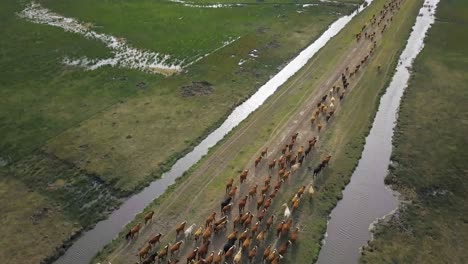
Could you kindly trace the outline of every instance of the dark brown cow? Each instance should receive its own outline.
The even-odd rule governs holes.
[[[148,212],[144,217],[144,219],[145,225],[146,225],[148,221],[151,221],[154,214],[154,211],[152,211]]]

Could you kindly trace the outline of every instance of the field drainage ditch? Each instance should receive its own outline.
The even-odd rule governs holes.
[[[260,106],[283,84],[306,64],[330,39],[341,31],[351,20],[356,15],[367,7],[373,0],[366,0],[365,4],[360,6],[352,14],[344,16],[332,23],[329,27],[319,38],[306,48],[296,57],[246,101],[237,107],[219,127],[207,137],[189,153],[177,161],[168,172],[164,173],[161,179],[153,181],[151,184],[140,192],[132,196],[128,199],[116,210],[112,212],[106,220],[101,221],[92,229],[86,232],[58,259],[53,263],[60,264],[78,264],[90,262],[94,255],[117,236],[124,226],[129,222],[150,203],[164,193],[169,186],[176,182],[174,181],[209,152],[207,151],[222,139],[222,138]]]
[[[370,132],[366,139],[365,146],[357,167],[352,176],[350,182],[343,192],[343,198],[332,211],[323,246],[320,252],[317,264],[339,263],[358,263],[361,247],[367,244],[368,240],[372,239],[372,227],[377,221],[394,212],[398,205],[398,194],[389,189],[384,183],[384,179],[388,173],[392,148],[392,140],[394,128],[396,123],[398,110],[401,99],[411,74],[409,70],[414,60],[423,47],[426,33],[434,21],[434,15],[438,0],[427,0],[420,11],[406,46],[399,59],[395,75],[382,98]]]

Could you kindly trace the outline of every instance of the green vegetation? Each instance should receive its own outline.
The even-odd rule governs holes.
[[[415,61],[412,78],[402,101],[397,128],[395,132],[392,170],[386,181],[402,193],[400,209],[388,222],[378,226],[374,239],[366,249],[361,259],[361,263],[468,263],[468,253],[466,249],[468,238],[468,184],[466,180],[468,169],[467,163],[468,155],[466,148],[468,141],[466,135],[468,128],[467,90],[468,49],[467,25],[468,3],[462,0],[440,1],[436,14],[437,20],[429,31],[424,49]]]
[[[272,144],[285,130],[289,121],[301,111],[311,95],[320,89],[319,84],[324,83],[354,44],[353,36],[372,15],[380,11],[385,1],[376,0],[370,7],[359,15],[339,34],[310,62],[290,80],[261,107],[230,134],[162,196],[154,201],[146,210],[155,210],[158,220],[156,232],[163,230],[171,230],[167,237],[172,238],[174,224],[188,219],[196,223],[202,223],[207,214],[219,206],[219,197],[223,196],[225,182],[250,163],[261,148]],[[326,221],[330,212],[340,198],[342,189],[347,184],[362,151],[365,137],[371,124],[380,96],[390,80],[399,54],[406,42],[422,1],[405,1],[400,11],[395,16],[391,25],[361,77],[345,100],[335,118],[320,139],[318,153],[314,154],[312,161],[296,174],[285,190],[275,200],[272,209],[280,215],[282,211],[280,205],[291,198],[299,186],[310,180],[310,171],[306,168],[316,164],[322,156],[328,153],[333,153],[333,163],[316,182],[317,192],[313,199],[305,199],[294,222],[305,227],[298,244],[294,247],[293,254],[288,255],[286,259],[289,263],[308,263],[317,257],[320,249],[320,242],[326,229]],[[143,218],[143,213],[125,228],[119,237],[109,245],[96,257],[97,261],[112,259],[112,263],[126,263],[133,260],[137,248],[143,241],[136,242],[132,245],[123,247],[122,235]],[[377,73],[377,65],[383,65],[381,74]],[[204,195],[193,195],[200,193]]]
[[[140,95],[112,107],[96,116],[81,123],[78,127],[70,129],[51,139],[45,147],[46,151],[87,171],[97,175],[120,191],[130,193],[143,186],[160,175],[178,158],[198,142],[202,136],[207,134],[235,106],[251,94],[273,74],[277,71],[279,66],[318,36],[331,21],[337,17],[336,11],[349,11],[353,7],[311,7],[299,14],[295,5],[265,6],[247,6],[239,11],[220,9],[192,9],[186,18],[212,15],[216,18],[220,16],[242,18],[229,23],[225,21],[220,28],[235,22],[240,25],[229,30],[232,37],[241,36],[239,40],[192,66],[184,74],[172,76],[156,82],[147,82],[147,89]],[[191,85],[195,81],[206,81],[212,84],[212,91],[208,95],[185,97],[180,87]],[[183,41],[188,39],[193,35],[186,36],[174,29],[162,45],[173,46],[174,52],[187,55],[190,51],[184,51]],[[217,46],[204,44],[200,49],[210,50],[219,46],[225,37],[218,34],[216,28],[210,28],[214,39],[209,43],[219,42]],[[128,37],[129,42],[142,47],[146,45],[144,41],[134,40]],[[161,8],[172,8],[179,11],[179,5],[169,4],[162,4]],[[141,6],[141,17],[158,17],[144,12],[146,6]],[[243,17],[250,8],[252,12],[265,15]],[[259,57],[254,59],[248,55],[254,49],[258,50]],[[122,29],[111,27],[110,34],[121,34]],[[173,15],[169,24],[179,21],[178,16]],[[160,27],[160,21],[156,20],[150,24]],[[88,9],[93,9],[93,4],[83,5]],[[238,63],[242,60],[248,61],[240,67]],[[136,17],[139,12],[128,9]],[[189,24],[195,26],[195,32],[200,29],[193,23]],[[179,26],[185,29],[186,23]],[[80,8],[68,8],[73,11]],[[82,18],[86,21],[95,21]]]
[[[0,240],[0,257],[3,263],[39,263],[45,256],[52,255],[61,241],[65,240],[72,234],[79,230],[80,226],[64,216],[60,209],[54,206],[53,201],[32,190],[20,182],[8,176],[4,170],[0,170],[0,200],[2,203],[0,209],[1,218],[0,223],[2,227],[2,237]]]

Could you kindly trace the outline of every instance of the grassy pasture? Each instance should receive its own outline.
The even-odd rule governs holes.
[[[97,175],[123,192],[130,193],[157,177],[204,135],[229,113],[231,109],[252,93],[274,73],[278,71],[278,67],[318,36],[339,14],[351,10],[351,6],[339,6],[311,7],[299,14],[295,5],[267,6],[255,6],[250,7],[254,13],[266,14],[259,18],[247,16],[234,31],[238,29],[241,38],[228,46],[187,69],[187,73],[169,77],[157,82],[148,82],[147,89],[141,94],[121,104],[117,104],[71,129],[49,140],[44,150],[72,163],[81,169]],[[213,84],[213,92],[205,96],[183,97],[180,91],[181,87],[202,80]],[[170,41],[188,38],[182,34],[173,34],[164,45],[178,47],[181,43],[172,45]],[[216,9],[200,9],[205,16],[209,12],[222,15],[225,11]],[[259,58],[253,58],[248,55],[254,49],[258,50]],[[174,9],[179,9],[179,5],[169,4],[162,4]],[[241,67],[237,64],[242,60],[248,60]],[[196,10],[192,16],[201,16]],[[242,15],[236,11],[228,11],[233,14]],[[213,36],[217,36],[219,30],[213,31]],[[110,33],[115,34],[114,29],[110,28]],[[220,24],[220,31],[225,27]],[[92,9],[91,3],[87,8]],[[131,44],[134,40],[129,38]]]
[[[315,60],[309,63],[251,116],[232,132],[203,159],[161,197],[153,202],[146,210],[155,210],[158,217],[157,222],[166,226],[168,222],[177,223],[187,219],[196,223],[202,223],[205,217],[219,203],[217,197],[223,197],[225,182],[245,166],[266,142],[270,142],[277,134],[282,126],[301,111],[301,106],[308,103],[304,101],[305,96],[318,90],[317,84],[322,83],[346,53],[351,45],[354,33],[375,13],[379,11],[385,2],[378,0],[354,20],[318,54]],[[330,153],[334,156],[332,165],[317,182],[317,194],[312,200],[306,199],[300,208],[299,216],[295,222],[305,226],[304,232],[300,235],[300,239],[292,254],[287,254],[286,263],[308,263],[317,257],[320,249],[320,242],[326,229],[326,222],[328,215],[341,196],[341,192],[350,177],[363,148],[364,141],[376,109],[379,97],[390,80],[399,54],[406,42],[422,1],[406,1],[400,11],[394,18],[394,22],[388,29],[384,38],[355,88],[346,98],[340,110],[325,134],[321,136],[319,153],[305,168],[317,163],[320,156]],[[125,263],[134,259],[134,252],[122,250],[122,239],[116,239],[96,258],[96,262],[111,258],[113,263]],[[276,200],[272,207],[275,212],[281,213],[280,205],[292,196],[305,179],[310,178],[310,171],[306,169],[293,177],[301,180],[292,183]],[[126,227],[129,228],[142,219],[144,212]],[[377,65],[383,65],[382,74],[377,73]],[[226,152],[225,144],[232,143],[235,137],[235,144],[230,145]],[[194,207],[186,208],[189,200],[193,202]],[[215,160],[215,164],[207,163],[211,158]],[[195,195],[199,191],[203,189],[203,195]],[[168,233],[167,237],[173,237],[173,233]],[[160,210],[165,214],[159,214]]]
[[[349,3],[359,3],[364,2],[361,0],[345,0],[329,1],[329,3],[326,1],[323,2],[319,0],[218,0],[196,0],[192,1],[188,0],[186,1],[184,0],[185,2],[197,4],[214,4],[221,3],[228,4],[232,3],[251,4],[304,4],[317,3],[326,4]],[[172,2],[171,0],[167,0],[165,1]]]
[[[70,234],[78,231],[81,227],[78,223],[75,223],[64,215],[61,210],[54,202],[29,188],[19,181],[11,178],[6,171],[0,169],[0,201],[2,201],[0,208],[0,224],[2,227],[2,235],[0,239],[0,257],[3,263],[39,263],[45,256],[53,254],[62,241],[67,240]]]
[[[440,1],[436,16],[436,22],[429,31],[424,48],[414,63],[412,78],[406,91],[400,109],[399,118],[395,134],[392,158],[396,163],[386,181],[402,193],[402,200],[408,201],[402,204],[399,212],[387,223],[379,226],[375,233],[375,239],[364,252],[361,263],[468,263],[466,247],[468,239],[468,202],[467,165],[468,155],[466,150],[468,125],[468,111],[467,104],[468,94],[467,83],[468,55],[467,20],[468,2],[459,0]]]

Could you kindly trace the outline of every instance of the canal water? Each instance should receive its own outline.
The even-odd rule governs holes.
[[[401,99],[410,77],[410,68],[414,60],[423,47],[426,33],[434,21],[434,15],[438,0],[430,0],[425,2],[414,25],[406,46],[399,59],[395,75],[382,98],[370,132],[366,139],[365,147],[356,169],[352,175],[351,180],[343,192],[343,198],[337,205],[331,213],[323,246],[319,254],[317,264],[348,264],[357,263],[360,256],[360,248],[365,245],[371,238],[371,228],[377,220],[384,217],[394,211],[398,205],[398,194],[389,189],[384,183],[384,179],[388,173],[392,148],[392,141],[393,133],[397,119],[397,115]]]

